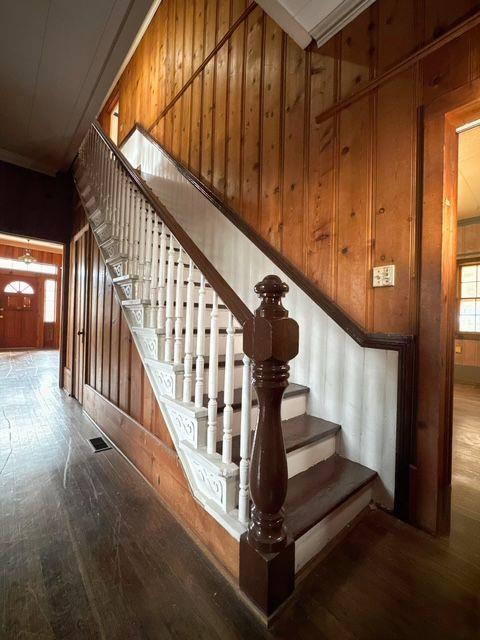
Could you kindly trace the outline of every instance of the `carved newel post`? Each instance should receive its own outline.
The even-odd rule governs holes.
[[[265,614],[269,615],[290,595],[294,587],[294,544],[285,531],[283,505],[286,497],[288,477],[287,462],[281,423],[281,404],[284,391],[288,384],[289,372],[288,361],[298,354],[298,324],[288,317],[288,311],[282,306],[282,300],[289,287],[277,276],[269,275],[254,287],[262,301],[253,319],[244,324],[244,352],[253,362],[253,385],[258,396],[259,414],[253,445],[250,472],[250,489],[252,501],[251,518],[248,531],[242,536],[240,550],[240,586]]]

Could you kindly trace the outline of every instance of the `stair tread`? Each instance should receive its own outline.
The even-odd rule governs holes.
[[[305,386],[292,383],[290,383],[284,393],[284,398],[293,397],[304,394],[309,392],[309,388]],[[242,397],[242,388],[236,388],[234,390],[232,407],[234,411],[240,409]],[[217,400],[217,412],[220,413],[225,406],[224,399],[224,392],[219,390]],[[258,401],[255,392],[252,395],[252,406],[258,405]],[[208,394],[204,394],[203,401],[203,406],[208,407]]]
[[[317,464],[289,479],[285,508],[285,523],[288,531],[295,539],[299,538],[377,476],[376,472],[366,467],[335,454],[326,460]]]
[[[338,424],[306,414],[303,414],[298,416],[282,421],[282,428],[285,446],[287,454],[309,445],[319,442],[337,433],[342,428]],[[240,435],[237,435],[232,438],[232,460],[239,465],[240,459]],[[222,446],[221,440],[217,445],[217,451],[221,454]],[[254,432],[252,430],[252,437]]]

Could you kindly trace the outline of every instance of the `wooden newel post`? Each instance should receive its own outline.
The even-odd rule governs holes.
[[[286,498],[288,477],[287,462],[281,423],[281,404],[284,391],[288,384],[289,372],[289,362],[298,352],[298,324],[288,317],[288,311],[282,306],[282,300],[289,287],[277,276],[269,275],[254,287],[262,301],[253,319],[244,325],[244,352],[253,362],[252,376],[259,403],[259,414],[252,451],[250,473],[250,488],[252,501],[251,518],[248,531],[242,536],[240,550],[240,587],[268,617],[290,594],[294,586],[294,544],[285,531],[283,506]]]

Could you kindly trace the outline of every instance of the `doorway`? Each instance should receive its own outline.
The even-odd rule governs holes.
[[[87,304],[86,306],[88,280],[87,276],[90,252],[90,243],[89,226],[85,225],[72,239],[69,249],[69,285],[68,306],[66,322],[66,333],[65,360],[63,373],[64,389],[82,404],[86,370],[87,318]]]
[[[458,127],[457,212],[457,245],[456,268],[457,279],[455,309],[455,349],[453,399],[452,454],[451,538],[451,545],[463,542],[463,546],[471,546],[478,538],[480,526],[480,121],[474,121]]]
[[[6,350],[17,349],[59,349],[60,329],[61,281],[62,275],[63,247],[59,244],[44,242],[6,234],[0,234],[0,349]]]

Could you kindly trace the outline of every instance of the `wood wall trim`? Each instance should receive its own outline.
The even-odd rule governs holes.
[[[108,400],[91,386],[87,384],[84,389],[84,411],[118,449],[132,464],[165,502],[186,529],[193,534],[195,539],[201,542],[237,581],[239,566],[239,543],[216,522],[193,497],[176,452],[131,417]]]

